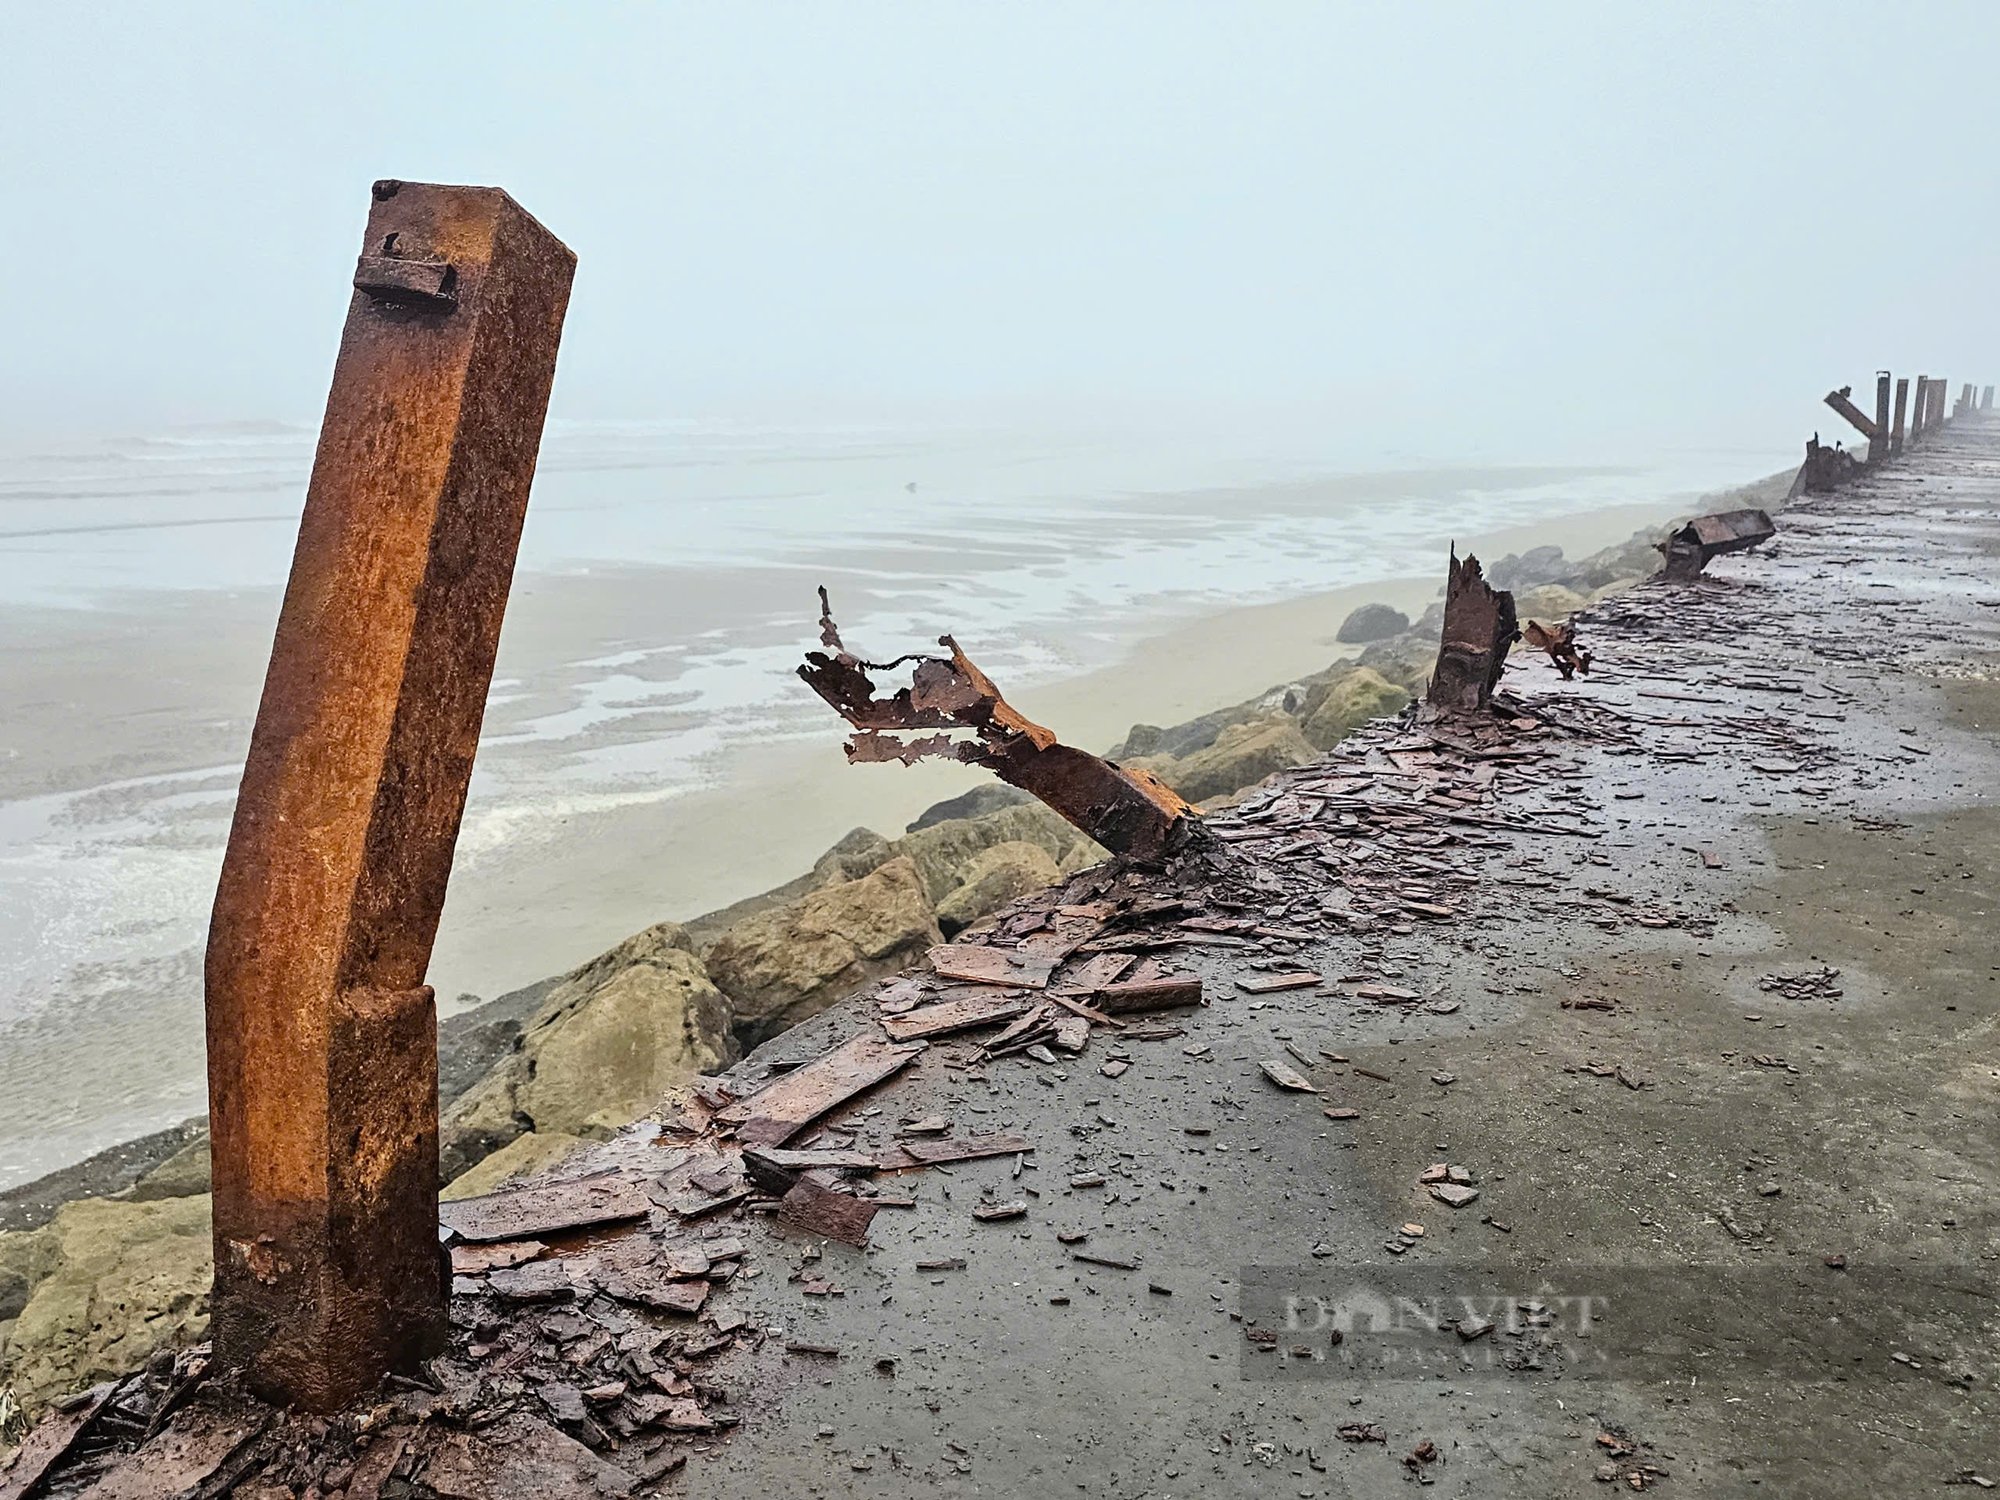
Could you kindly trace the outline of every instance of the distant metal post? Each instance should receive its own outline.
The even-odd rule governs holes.
[[[1905,414],[1910,382],[1906,376],[1896,380],[1893,419],[1890,431],[1890,456],[1899,456],[1903,451],[1905,439]]]
[[[330,1411],[437,1351],[444,1339],[448,1275],[437,1237],[437,1056],[433,994],[423,982],[446,888],[545,415],[575,257],[499,189],[377,182],[287,587],[213,910],[205,972],[214,1194],[213,1336],[217,1360],[274,1401]]]
[[[1923,437],[1925,432],[1925,417],[1929,393],[1929,380],[1927,376],[1919,374],[1913,392],[1913,401],[1911,421],[1909,432],[1909,442],[1914,443]]]
[[[1982,391],[1980,405],[1980,410],[1991,410],[1993,402],[1994,385],[1985,385]]]
[[[1962,415],[1973,409],[1975,389],[1973,383],[1967,382],[1962,385],[1957,406],[1954,412],[1954,416]]]
[[[1891,419],[1890,412],[1890,397],[1891,375],[1887,370],[1878,372],[1874,421],[1875,431],[1869,435],[1867,462],[1877,463],[1888,457]]]

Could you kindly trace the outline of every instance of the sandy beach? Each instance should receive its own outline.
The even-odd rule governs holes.
[[[647,512],[616,564],[530,546],[510,606],[483,744],[431,977],[446,1012],[577,964],[652,921],[692,917],[789,880],[857,825],[895,834],[929,803],[979,784],[979,773],[953,766],[848,768],[839,726],[789,671],[813,639],[813,585],[828,582],[851,645],[895,655],[950,629],[1026,711],[1082,745],[1108,747],[1135,722],[1171,724],[1320,668],[1345,653],[1333,633],[1358,603],[1384,600],[1416,616],[1438,592],[1447,540],[1491,558],[1549,542],[1578,557],[1690,507],[1695,493],[1665,468],[1628,474],[1582,467],[1426,469],[1107,495],[1082,508],[1014,495],[943,511],[934,536],[913,535],[899,501],[854,530],[746,548],[738,563],[663,564]],[[81,597],[0,602],[7,722],[0,738],[0,876],[7,898],[0,940],[12,986],[0,993],[0,1187],[203,1110],[200,941],[278,602],[277,587],[226,586],[242,562],[209,566],[209,587],[168,592],[95,577]],[[267,559],[288,552],[287,527],[250,496],[240,521]],[[564,532],[570,508],[597,503],[564,483],[561,451],[548,490],[549,532]],[[1700,473],[1734,483],[1763,471],[1749,455],[1712,457]]]

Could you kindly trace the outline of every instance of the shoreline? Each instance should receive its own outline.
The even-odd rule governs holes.
[[[561,820],[561,840],[498,841],[461,854],[431,970],[443,1019],[467,1011],[465,1000],[522,993],[545,975],[566,972],[658,920],[685,921],[786,884],[856,826],[894,837],[927,807],[990,780],[972,768],[949,765],[854,768],[838,754],[842,728],[829,717],[821,729],[732,751],[724,779],[576,812]],[[1442,589],[1438,576],[1379,580],[1136,626],[1115,662],[1063,678],[1002,689],[1026,712],[1072,742],[1102,751],[1139,722],[1174,724],[1350,657],[1360,650],[1332,640],[1345,615],[1363,603],[1386,603],[1416,618]],[[1459,540],[1489,559],[1553,542],[1575,559],[1734,490],[1699,497],[1596,507]],[[551,661],[575,655],[650,579],[524,577],[520,596],[543,603],[582,587],[602,596],[552,640],[514,642],[514,657]],[[186,775],[212,806],[234,792],[234,772],[214,758],[214,746],[249,731],[240,705],[237,719],[205,718],[177,761],[170,744],[119,768],[130,779]],[[268,599],[238,593],[219,601],[238,627],[215,634],[213,649],[240,660],[226,671],[198,672],[197,649],[160,676],[162,696],[177,682],[205,686],[260,669],[275,593]],[[198,987],[169,1031],[168,1064],[196,1078],[188,1104],[145,1122],[152,1131],[200,1111]],[[115,1157],[145,1131],[128,1128],[110,1146],[84,1150],[0,1193],[2,1204],[101,1155]],[[129,1015],[107,1017],[104,1050],[145,1044]],[[100,801],[117,799],[116,783],[83,792]]]

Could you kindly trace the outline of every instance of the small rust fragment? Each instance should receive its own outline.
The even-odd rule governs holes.
[[[1198,976],[1172,975],[1151,979],[1131,980],[1108,984],[1094,993],[1093,999],[1097,1008],[1109,1015],[1114,1015],[1198,1005],[1202,1003],[1202,982]]]
[[[859,1247],[866,1246],[869,1226],[880,1205],[828,1187],[807,1176],[801,1176],[779,1202],[779,1223],[785,1227]]]
[[[98,1385],[43,1419],[0,1467],[0,1500],[21,1500],[40,1483],[41,1478],[63,1460],[118,1388],[114,1381]]]
[[[1546,652],[1565,680],[1570,680],[1577,671],[1588,675],[1592,659],[1591,652],[1575,645],[1575,628],[1573,622],[1565,621],[1548,627],[1531,620],[1522,630],[1523,640],[1530,646]]]
[[[1701,517],[1687,523],[1672,534],[1664,545],[1666,560],[1661,576],[1672,581],[1688,582],[1699,575],[1713,557],[1748,549],[1770,539],[1775,533],[1775,525],[1762,509],[1746,509]]]
[[[779,1147],[815,1119],[906,1066],[927,1047],[927,1042],[894,1043],[865,1030],[830,1052],[772,1082],[764,1088],[716,1113],[717,1122],[735,1127],[738,1139],[750,1146]]]
[[[651,1202],[642,1188],[612,1172],[583,1178],[507,1189],[491,1194],[441,1204],[440,1221],[459,1240],[471,1244],[530,1241],[550,1234],[646,1218]]]
[[[846,651],[832,617],[826,588],[821,587],[821,642],[829,650],[810,652],[798,675],[857,731],[845,748],[851,762],[897,761],[906,765],[931,756],[987,767],[1006,782],[1032,794],[1101,845],[1142,865],[1158,865],[1187,845],[1200,828],[1196,811],[1149,772],[1123,767],[1059,742],[1051,731],[1021,716],[948,634],[939,638],[949,657],[913,654],[882,663],[866,662]],[[889,671],[913,663],[912,686],[880,698],[869,674]],[[904,739],[923,729],[937,732]]]
[[[1031,1002],[1025,994],[1007,989],[980,988],[931,1005],[922,1006],[903,1015],[883,1018],[879,1023],[892,1039],[899,1042],[928,1037],[945,1035],[1014,1019],[1029,1010]]]
[[[1432,711],[1449,714],[1467,714],[1486,710],[1503,671],[1507,652],[1519,634],[1512,593],[1493,589],[1485,580],[1477,557],[1457,558],[1454,547],[1450,557],[1441,647],[1425,700]]]

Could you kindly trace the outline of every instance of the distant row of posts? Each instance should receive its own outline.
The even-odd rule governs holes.
[[[1871,418],[1851,400],[1851,387],[1827,393],[1825,403],[1865,437],[1868,443],[1866,461],[1871,465],[1901,455],[1907,443],[1915,443],[1942,427],[1947,420],[1946,405],[1949,381],[1920,374],[1915,380],[1915,400],[1912,408],[1910,378],[1893,379],[1893,407],[1891,372],[1884,370],[1877,373],[1875,411]],[[1949,416],[1956,419],[1974,410],[1991,410],[1995,386],[1989,385],[1976,392],[1972,382],[1964,383]]]

